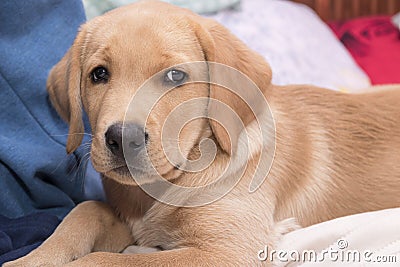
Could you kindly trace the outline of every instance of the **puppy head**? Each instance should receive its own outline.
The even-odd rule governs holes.
[[[223,73],[214,73],[207,61],[220,63],[231,67],[248,76],[263,93],[270,87],[271,73],[269,66],[261,57],[249,49],[226,29],[214,21],[200,17],[187,10],[160,2],[141,2],[114,10],[90,21],[82,26],[72,46],[63,58],[52,70],[49,76],[47,85],[52,103],[62,118],[70,124],[67,152],[71,153],[81,144],[83,130],[82,113],[83,107],[87,112],[93,133],[92,152],[92,159],[94,166],[98,171],[123,182],[133,183],[123,153],[121,131],[124,129],[132,139],[130,143],[135,151],[134,162],[130,163],[135,176],[146,176],[151,183],[151,176],[157,173],[168,179],[177,178],[181,173],[180,167],[184,162],[170,162],[167,154],[181,154],[183,158],[192,160],[199,156],[199,143],[205,138],[212,138],[217,141],[220,153],[232,153],[237,145],[238,137],[243,128],[228,114],[221,116],[221,110],[217,104],[203,99],[212,98],[229,106],[239,117],[245,126],[255,118],[254,109],[257,113],[259,97],[249,90],[246,103],[236,94],[216,84],[190,82],[210,80],[210,75],[223,77]],[[179,136],[163,138],[164,122],[168,122],[170,129],[179,128]],[[143,97],[135,103],[135,113],[125,117],[132,99],[140,92]],[[194,105],[181,105],[194,99],[201,99]],[[177,139],[178,147],[167,144],[173,139]],[[230,131],[229,135],[221,124],[229,124]],[[190,117],[194,117],[183,125],[181,119]],[[164,95],[154,103],[154,95]],[[220,117],[220,122],[206,117]],[[148,105],[153,105],[151,112],[147,112]],[[232,77],[224,77],[234,82]],[[186,62],[199,62],[193,65]]]

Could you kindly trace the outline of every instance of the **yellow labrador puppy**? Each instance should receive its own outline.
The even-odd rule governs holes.
[[[71,128],[66,150],[70,153],[80,145],[83,131],[82,112],[87,111],[93,134],[91,154],[94,167],[101,173],[108,203],[89,201],[78,205],[65,219],[50,238],[30,254],[4,266],[157,266],[246,266],[264,264],[257,259],[257,252],[266,245],[274,246],[282,234],[295,228],[297,224],[306,226],[345,215],[400,206],[400,87],[395,85],[389,90],[365,94],[349,95],[306,85],[276,86],[271,83],[271,68],[262,58],[215,21],[198,16],[186,10],[161,2],[145,1],[119,8],[92,20],[82,26],[72,47],[51,72],[48,81],[48,90],[54,107]],[[132,245],[158,248],[157,252],[132,254],[117,253]]]

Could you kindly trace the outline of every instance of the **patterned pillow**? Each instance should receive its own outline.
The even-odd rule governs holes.
[[[220,12],[212,17],[228,28],[249,46],[265,57],[271,66],[273,74],[272,82],[279,85],[292,84],[310,84],[347,92],[355,92],[370,86],[369,78],[355,62],[347,50],[330,29],[318,16],[313,10],[306,6],[289,1],[242,0],[240,11],[229,10]]]

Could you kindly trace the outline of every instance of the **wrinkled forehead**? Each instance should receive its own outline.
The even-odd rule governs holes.
[[[188,21],[184,17],[173,14],[168,14],[162,13],[158,15],[138,12],[124,12],[120,15],[114,12],[113,16],[106,16],[90,22],[86,26],[87,30],[86,51],[86,61],[93,65],[101,65],[105,62],[119,68],[136,66],[146,73],[151,72],[174,65],[192,61],[198,61],[205,60],[202,51],[195,34]],[[147,68],[155,68],[153,71]]]

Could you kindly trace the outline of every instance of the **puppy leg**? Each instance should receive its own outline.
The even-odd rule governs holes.
[[[239,264],[232,259],[235,259],[231,257],[226,253],[218,252],[210,250],[205,251],[195,248],[183,248],[157,252],[146,254],[123,254],[103,252],[97,252],[89,254],[86,256],[70,263],[65,266],[70,267],[79,267],[83,266],[88,267],[96,267],[100,266],[105,267],[111,267],[122,266],[126,267],[133,266],[152,266],[156,267],[169,266],[231,266]]]
[[[80,204],[70,212],[49,238],[39,247],[26,256],[11,262],[5,263],[4,267],[28,266],[32,267],[39,266],[59,266],[72,261],[94,251],[100,251],[119,252],[132,243],[132,238],[129,229],[113,212],[106,204],[95,201],[88,201]]]
[[[181,266],[260,266],[258,265],[268,266],[272,265],[270,261],[263,262],[257,259],[256,251],[248,251],[245,253],[231,250],[229,245],[217,248],[205,247],[201,249],[193,247],[154,252],[150,251],[134,251],[142,254],[123,254],[104,252],[94,252],[67,264],[66,267],[78,267],[82,266],[89,267],[95,267],[99,266],[106,267],[113,267],[122,266],[126,267],[133,266],[147,266],[151,267],[174,266],[180,267]],[[294,230],[300,228],[295,219],[291,218],[277,222],[272,228],[269,239],[265,241],[273,247],[278,243],[285,234]]]

